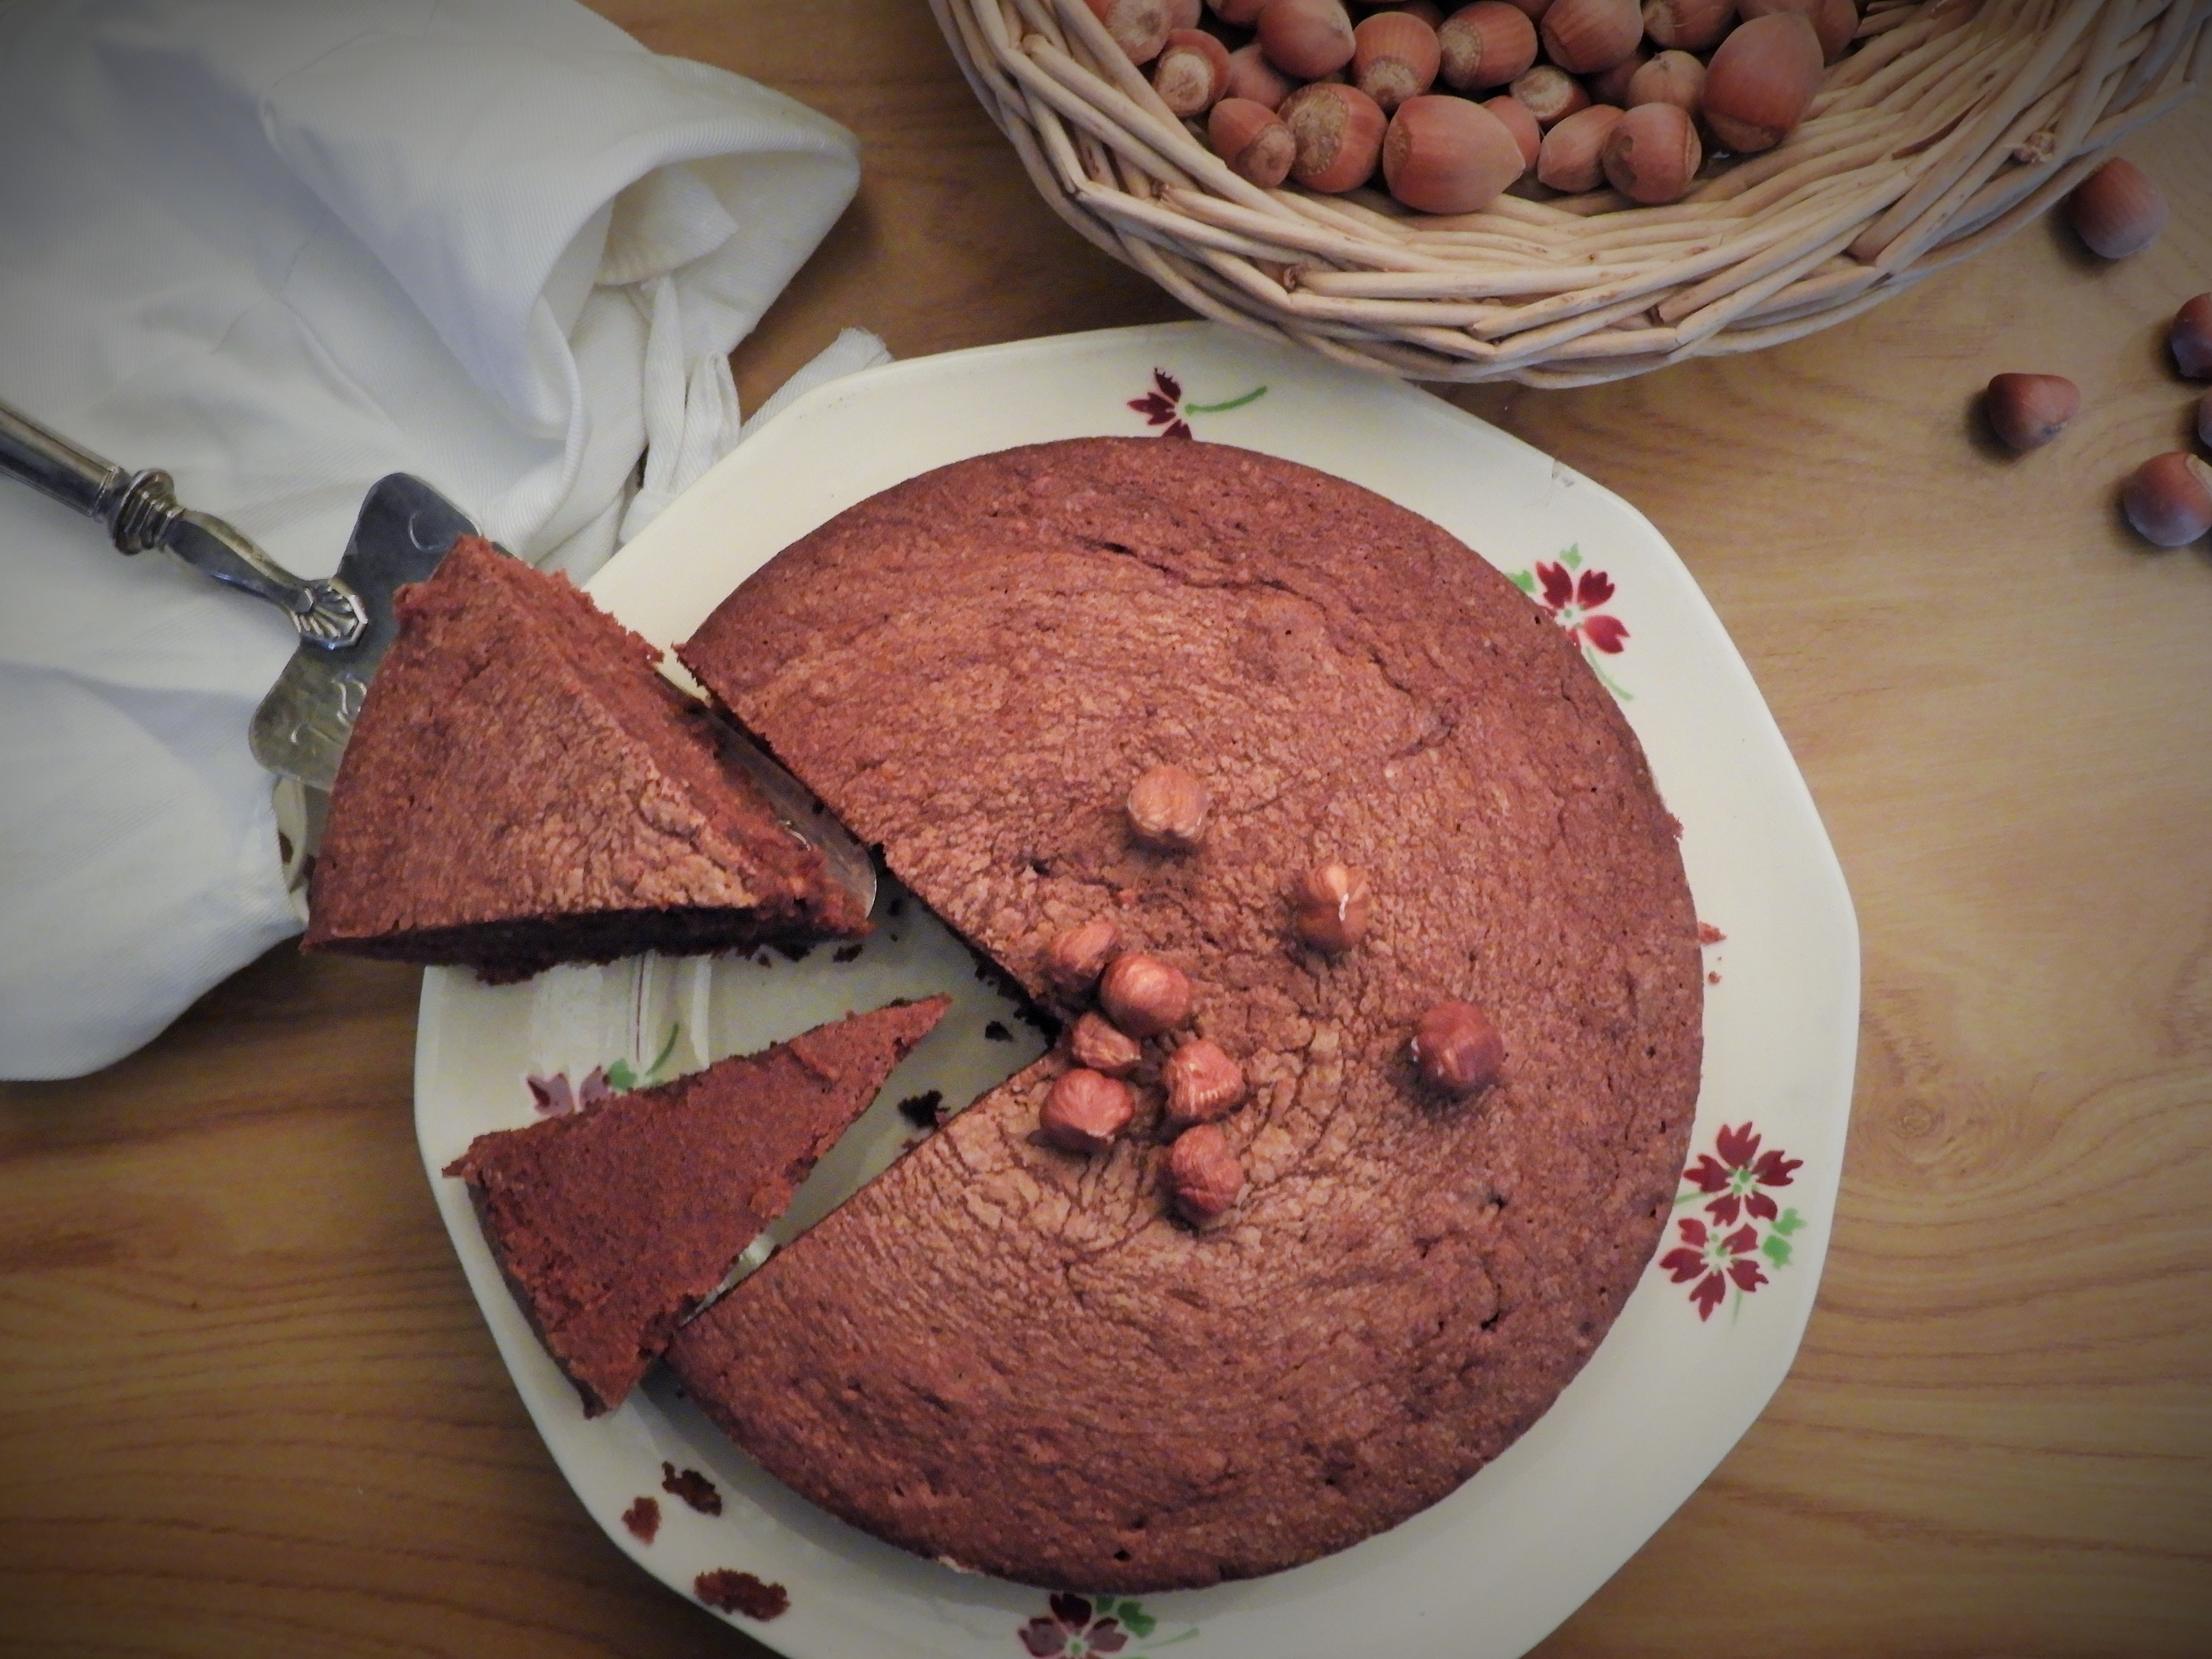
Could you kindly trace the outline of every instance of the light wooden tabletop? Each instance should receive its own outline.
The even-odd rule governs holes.
[[[1853,323],[1771,352],[1570,394],[1485,387],[1456,400],[1621,492],[1673,539],[1735,637],[1809,781],[1849,876],[1864,936],[1864,1023],[1849,1156],[1820,1305],[1790,1379],[1733,1455],[1641,1552],[1538,1651],[1569,1656],[2202,1656],[2212,1652],[2212,556],[2147,550],[2118,520],[2115,486],[2139,459],[2185,444],[2195,399],[2164,360],[2165,319],[2212,281],[2212,109],[2198,104],[2128,146],[2174,197],[2173,223],[2149,252],[2106,266],[2046,223]],[[54,1655],[729,1656],[763,1650],[627,1563],[571,1498],[508,1385],[440,1224],[415,1149],[410,1098],[416,974],[285,949],[240,972],[141,1054],[82,1082],[0,1087],[0,1652]],[[736,359],[748,407],[848,324],[877,329],[900,356],[1179,315],[1179,307],[1063,228],[976,108],[918,0],[599,0],[649,46],[746,73],[845,122],[865,144],[860,198]],[[2007,368],[2065,373],[2084,390],[2078,426],[2052,449],[2008,460],[1977,427],[1975,393]]]

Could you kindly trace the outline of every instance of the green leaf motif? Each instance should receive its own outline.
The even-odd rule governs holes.
[[[1532,572],[1525,570],[1510,574],[1510,579],[1515,586],[1526,593],[1534,595],[1537,584]]]
[[[1561,553],[1561,562],[1567,569],[1571,571],[1577,569],[1583,561],[1578,544],[1571,545]]]
[[[637,1086],[637,1077],[627,1060],[618,1060],[605,1070],[605,1075],[609,1086],[617,1091],[628,1091]]]
[[[1243,395],[1223,402],[1208,404],[1185,403],[1182,411],[1187,415],[1210,414],[1224,412],[1245,406],[1255,401],[1266,393],[1267,386],[1264,384]]]
[[[1771,1234],[1761,1243],[1760,1250],[1776,1267],[1786,1266],[1791,1259],[1791,1246],[1786,1239]]]
[[[1785,1237],[1801,1230],[1807,1223],[1793,1207],[1784,1210],[1773,1224],[1774,1232]]]
[[[1126,1610],[1120,1616],[1123,1626],[1140,1640],[1149,1638],[1158,1626],[1155,1618],[1140,1611],[1137,1602],[1131,1601],[1122,1604]]]

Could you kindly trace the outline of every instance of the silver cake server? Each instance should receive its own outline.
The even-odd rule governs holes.
[[[131,556],[158,547],[210,577],[275,605],[295,623],[301,642],[254,714],[248,735],[252,754],[264,768],[305,791],[290,810],[280,798],[280,817],[300,825],[287,866],[292,874],[319,836],[321,811],[374,671],[397,632],[392,597],[398,587],[430,577],[458,538],[477,531],[471,520],[429,485],[407,474],[388,474],[368,489],[337,573],[327,580],[298,578],[223,520],[179,505],[170,474],[155,468],[133,472],[91,453],[5,403],[0,403],[0,470],[106,526],[116,550]],[[775,762],[732,729],[724,731],[722,752],[760,785],[787,831],[822,853],[830,874],[865,910],[872,906],[877,878],[869,854]]]

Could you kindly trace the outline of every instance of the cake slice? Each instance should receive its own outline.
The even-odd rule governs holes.
[[[659,651],[601,611],[570,584],[470,537],[458,543],[432,578],[397,594],[398,635],[371,685],[336,781],[312,888],[312,918],[302,946],[423,963],[467,963],[489,981],[520,980],[560,961],[605,962],[651,950],[678,954],[750,948],[769,940],[860,935],[868,926],[861,906],[831,878],[821,854],[785,826],[752,781],[720,757],[719,732],[702,706],[659,675]]]
[[[783,1212],[814,1164],[874,1100],[891,1071],[935,1025],[950,1003],[941,995],[827,1024],[752,1056],[733,1057],[669,1084],[603,1100],[574,1114],[479,1137],[444,1173],[466,1180],[489,1246],[540,1339],[582,1395],[587,1416],[616,1407],[673,1336],[678,1322],[711,1292],[762,1229]]]

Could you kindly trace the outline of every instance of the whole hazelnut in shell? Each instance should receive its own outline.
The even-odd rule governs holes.
[[[1300,878],[1293,892],[1293,927],[1302,943],[1328,956],[1340,955],[1353,950],[1365,935],[1370,918],[1370,890],[1365,873],[1334,861],[1315,867]]]
[[[1390,192],[1398,201],[1419,211],[1437,214],[1468,213],[1486,207],[1522,175],[1525,165],[1520,143],[1498,117],[1480,105],[1462,98],[1433,94],[1408,99],[1392,117],[1383,147],[1383,171]]]
[[[1537,167],[1538,180],[1551,188],[1571,194],[1594,191],[1604,182],[1601,149],[1613,126],[1626,112],[1615,106],[1594,105],[1559,121],[1546,133]]]
[[[1069,1054],[1078,1066],[1110,1078],[1125,1079],[1142,1062],[1142,1049],[1137,1042],[1095,1012],[1086,1012],[1078,1019],[1069,1036]]]
[[[1134,64],[1150,63],[1160,52],[1172,27],[1167,0],[1086,0],[1091,10],[1097,15],[1109,34]]]
[[[1187,1221],[1201,1225],[1217,1219],[1235,1206],[1245,1180],[1240,1160],[1224,1131],[1210,1122],[1183,1130],[1170,1149],[1164,1176],[1174,1206]]]
[[[1208,144],[1237,175],[1263,188],[1275,188],[1287,177],[1296,153],[1296,143],[1287,125],[1268,106],[1249,100],[1229,96],[1215,104],[1208,118]]]
[[[1454,1097],[1468,1097],[1488,1087],[1499,1075],[1504,1057],[1503,1041],[1493,1022],[1480,1008],[1462,1000],[1446,1000],[1435,1006],[1421,1017],[1411,1044],[1411,1053],[1424,1081],[1432,1088]]]
[[[2074,382],[2062,376],[2036,374],[2005,373],[1990,380],[1984,396],[1984,412],[1996,435],[2011,450],[2024,453],[2051,442],[2059,435],[2081,409],[2081,392]]]
[[[1379,161],[1388,119],[1374,100],[1352,85],[1318,82],[1293,92],[1279,112],[1292,133],[1297,149],[1291,176],[1307,187],[1323,193],[1339,193],[1358,188],[1371,177]]]
[[[2212,527],[2212,467],[2187,452],[2175,452],[2147,460],[2126,482],[2122,501],[2130,523],[2143,538],[2160,547],[2179,547],[2203,537]]]
[[[2125,158],[2114,157],[2094,172],[2068,196],[2066,206],[2069,222],[2086,246],[2102,258],[2115,259],[2128,257],[2152,245],[2166,224],[2171,212],[2163,191],[2148,174]]]
[[[1554,66],[1540,63],[1510,82],[1510,95],[1528,111],[1540,128],[1547,129],[1560,120],[1589,106],[1589,99],[1581,82]]]
[[[1589,77],[1587,85],[1593,103],[1612,105],[1624,109],[1629,106],[1629,88],[1634,76],[1650,58],[1640,48],[1612,68]]]
[[[1059,933],[1047,948],[1042,972],[1050,988],[1071,1000],[1089,996],[1121,945],[1118,930],[1111,921],[1097,919]]]
[[[1259,103],[1273,112],[1297,89],[1297,83],[1269,64],[1255,41],[1239,47],[1229,54],[1229,70],[1223,96]]]
[[[1205,9],[1201,0],[1166,0],[1171,29],[1197,29],[1202,22]]]
[[[1855,0],[1737,0],[1738,15],[1746,21],[1788,10],[1805,16],[1814,27],[1823,52],[1824,62],[1833,64],[1849,47],[1860,21]]]
[[[1657,205],[1679,200],[1695,177],[1703,158],[1702,146],[1692,115],[1671,102],[1653,102],[1630,109],[1614,124],[1603,142],[1601,158],[1606,177],[1616,190],[1641,204]]]
[[[1211,108],[1225,90],[1229,68],[1229,51],[1216,36],[1194,29],[1172,29],[1152,66],[1153,88],[1170,111],[1180,117],[1196,117]]]
[[[1704,115],[1715,137],[1732,152],[1752,153],[1773,148],[1797,125],[1819,87],[1823,67],[1821,47],[1810,21],[1796,12],[1781,12],[1746,21],[1726,37],[1709,64],[1705,89]]]
[[[1636,52],[1644,36],[1644,24],[1638,0],[1556,0],[1544,13],[1540,29],[1546,54],[1553,64],[1571,74],[1590,75],[1610,69]]]
[[[1344,68],[1353,59],[1356,45],[1352,22],[1340,0],[1268,0],[1256,18],[1257,40],[1268,60],[1286,74],[1310,81]]]
[[[1134,1097],[1127,1084],[1079,1066],[1065,1073],[1054,1082],[1040,1113],[1039,1127],[1044,1139],[1061,1151],[1091,1156],[1108,1150],[1134,1117]]]
[[[1642,14],[1645,33],[1660,47],[1693,52],[1703,52],[1718,44],[1736,18],[1736,0],[1644,0]]]
[[[1445,17],[1444,9],[1433,0],[1393,0],[1393,3],[1373,7],[1375,12],[1395,12],[1413,16],[1425,22],[1433,30],[1440,27]]]
[[[1503,0],[1477,0],[1452,13],[1439,27],[1440,72],[1447,85],[1463,92],[1505,85],[1526,71],[1537,61],[1538,40],[1536,27],[1525,12]]]
[[[1534,118],[1519,100],[1508,94],[1486,100],[1483,106],[1499,119],[1521,148],[1523,161],[1523,176],[1536,166],[1540,152],[1542,132]]]
[[[1662,52],[1640,67],[1630,82],[1627,102],[1630,108],[1656,102],[1672,103],[1694,118],[1700,111],[1706,74],[1705,64],[1686,51],[1671,50]]]
[[[1187,852],[1196,848],[1202,842],[1211,805],[1210,793],[1202,781],[1182,766],[1166,764],[1150,769],[1135,781],[1126,797],[1125,808],[1133,834],[1146,845],[1164,851]]]
[[[1264,9],[1267,0],[1206,0],[1221,21],[1239,27],[1250,27],[1255,23],[1260,12]]]
[[[1127,1035],[1139,1040],[1159,1035],[1183,1023],[1189,1014],[1194,997],[1189,980],[1182,971],[1156,957],[1139,952],[1127,952],[1115,958],[1099,981],[1099,1006],[1111,1022]]]
[[[1164,1127],[1177,1131],[1199,1123],[1212,1122],[1231,1115],[1245,1098],[1247,1084],[1240,1065],[1218,1045],[1207,1039],[1197,1039],[1181,1046],[1170,1056],[1161,1070],[1167,1097]]]
[[[1356,27],[1352,82],[1375,100],[1386,112],[1395,110],[1405,100],[1426,93],[1437,76],[1441,59],[1437,32],[1419,18],[1402,12],[1377,12],[1363,20]]]
[[[2169,329],[2169,346],[2179,373],[2187,379],[2212,379],[2212,292],[2193,296],[2180,307]]]

